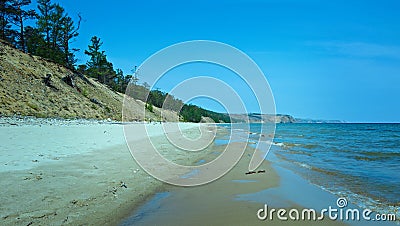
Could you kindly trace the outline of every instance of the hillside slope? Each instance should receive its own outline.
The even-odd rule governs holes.
[[[12,116],[16,115],[25,116],[48,117],[75,118],[86,118],[105,119],[110,118],[116,120],[121,120],[122,114],[122,105],[125,94],[114,92],[104,85],[91,78],[76,74],[64,67],[39,57],[26,54],[12,47],[0,39],[0,116]],[[124,109],[127,116],[125,120],[144,120],[144,102],[128,98],[127,101],[130,107]],[[177,113],[173,112],[163,112],[163,118],[160,117],[160,110],[155,108],[154,113],[146,112],[146,119],[156,121],[162,120],[167,121],[177,120]],[[74,84],[72,87],[70,77],[73,77]],[[45,78],[50,75],[50,79]]]

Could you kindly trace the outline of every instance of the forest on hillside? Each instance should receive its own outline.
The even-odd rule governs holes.
[[[81,15],[77,15],[78,20],[74,21],[72,18],[60,4],[54,3],[50,0],[37,0],[37,8],[33,9],[31,0],[0,0],[0,39],[4,40],[16,48],[26,53],[38,56],[64,66],[78,74],[91,77],[104,84],[111,89],[117,92],[124,93],[129,84],[135,90],[129,94],[134,98],[146,102],[146,110],[153,111],[153,106],[162,107],[167,98],[170,107],[174,106],[173,110],[177,110],[184,121],[193,122],[200,122],[203,117],[207,117],[212,119],[216,122],[230,122],[230,118],[225,114],[213,112],[191,104],[185,104],[180,100],[165,93],[159,90],[151,90],[147,83],[138,84],[139,79],[134,69],[131,74],[126,74],[120,69],[115,69],[112,62],[107,59],[106,51],[102,49],[103,43],[99,37],[95,36],[92,37],[89,44],[84,52],[89,59],[85,64],[77,65],[77,59],[75,55],[81,49],[71,48],[71,42],[78,38],[80,26],[82,19]]]

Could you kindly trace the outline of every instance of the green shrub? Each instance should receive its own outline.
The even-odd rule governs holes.
[[[87,90],[85,89],[83,87],[81,92],[84,97],[88,98],[89,95]]]
[[[153,113],[153,106],[150,102],[150,104],[146,103],[146,106],[145,106],[147,110]]]

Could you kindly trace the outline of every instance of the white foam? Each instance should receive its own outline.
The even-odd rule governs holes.
[[[274,146],[278,146],[282,147],[286,145],[283,143],[278,142],[274,142],[273,144]]]

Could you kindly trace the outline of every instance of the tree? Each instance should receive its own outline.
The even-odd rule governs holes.
[[[11,21],[15,26],[19,27],[19,31],[18,36],[19,39],[18,46],[22,51],[26,52],[26,43],[24,31],[24,21],[28,19],[32,19],[36,17],[36,14],[34,10],[23,10],[22,8],[25,6],[29,5],[31,2],[31,0],[12,0],[11,3],[10,14],[12,19]]]
[[[46,50],[50,50],[51,21],[50,22],[51,16],[55,7],[55,5],[51,3],[51,0],[38,0],[38,8],[39,12],[37,24],[38,30],[42,33],[44,33],[44,36],[46,44]],[[49,58],[49,51],[45,51],[45,57]]]
[[[131,79],[132,75],[124,75],[122,70],[121,69],[117,69],[116,72],[115,84],[113,88],[114,90],[118,92],[125,93],[127,87]]]
[[[43,56],[49,51],[46,48],[46,44],[44,39],[39,30],[36,28],[29,26],[28,25],[25,29],[26,43],[26,48],[29,54],[30,53],[34,55]]]
[[[63,8],[58,4],[54,4],[54,8],[51,12],[49,16],[50,36],[50,41],[49,46],[50,46],[48,59],[49,58],[58,63],[63,64],[65,56],[63,51],[61,50],[62,36],[62,26],[64,18],[64,8]]]
[[[43,57],[48,58],[67,67],[72,68],[76,62],[74,53],[79,49],[70,48],[70,44],[73,39],[79,35],[78,32],[82,17],[78,14],[79,20],[76,26],[73,20],[65,11],[63,7],[58,4],[51,3],[51,0],[38,0],[38,8],[39,12],[37,24],[38,29],[43,36],[45,41],[45,45],[43,48],[47,51],[43,51]]]
[[[155,106],[160,108],[163,107],[163,104],[167,95],[163,92],[159,90],[153,90],[151,91],[150,91],[147,102],[150,103]]]
[[[153,112],[153,105],[151,103],[147,103],[146,102],[145,107],[148,111]]]
[[[143,85],[146,89],[150,89],[151,88],[149,84],[146,82],[144,82]]]
[[[85,54],[89,56],[90,58],[86,65],[87,65],[87,71],[89,76],[97,78],[100,82],[102,73],[101,74],[102,69],[107,61],[106,56],[104,51],[100,51],[100,49],[103,43],[101,41],[97,36],[93,36],[91,39],[91,43],[92,44],[88,45],[88,50],[85,50]]]
[[[76,71],[82,74],[85,74],[87,70],[87,65],[85,64],[80,64],[82,65],[78,65]]]
[[[9,42],[12,43],[14,39],[15,33],[12,29],[11,26],[12,26],[10,22],[12,13],[12,9],[11,2],[10,0],[0,0],[0,38]]]
[[[79,35],[78,31],[80,27],[81,17],[79,14],[79,20],[76,29],[74,23],[71,17],[70,17],[66,14],[63,19],[61,29],[62,39],[62,43],[61,43],[63,50],[64,54],[65,64],[67,67],[72,68],[76,62],[74,54],[74,52],[78,51],[80,49],[70,49],[70,44],[71,40]]]
[[[87,65],[87,72],[89,76],[97,78],[101,83],[112,86],[115,82],[114,80],[117,76],[115,71],[114,71],[112,63],[108,62],[106,57],[105,51],[101,51],[100,49],[103,43],[101,41],[96,35],[91,38],[91,43],[88,47],[88,50],[84,50],[86,55],[90,56],[89,62],[88,60]]]
[[[51,27],[50,31],[51,31],[50,35],[50,39],[51,47],[56,50],[58,41],[60,39],[61,33],[61,26],[63,21],[64,13],[65,10],[59,4],[55,4],[54,6],[54,10],[51,12],[50,17],[50,27]]]
[[[121,92],[124,92],[122,93],[126,92],[126,90],[131,80],[132,76],[133,75],[125,75],[124,77],[123,84]]]
[[[133,75],[131,79],[131,83],[134,83],[132,84],[137,85],[137,83],[139,80],[138,75],[137,77],[138,72],[137,70],[137,66],[135,66],[133,70],[132,68],[132,71]]]

